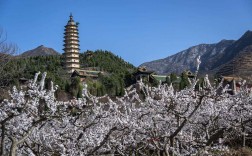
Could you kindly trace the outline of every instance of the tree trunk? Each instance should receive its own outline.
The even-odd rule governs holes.
[[[166,156],[169,156],[169,145],[167,143],[165,147],[165,152]]]
[[[12,143],[9,156],[16,156],[17,144],[17,143],[16,139],[11,139],[12,141]]]
[[[2,128],[0,129],[2,129],[1,138],[1,142],[0,155],[4,155],[5,154],[4,151],[4,147],[5,133],[5,126],[6,125],[2,124]]]
[[[173,149],[174,145],[174,138],[170,138],[170,145]],[[173,156],[174,155],[172,150],[170,153],[171,156]]]

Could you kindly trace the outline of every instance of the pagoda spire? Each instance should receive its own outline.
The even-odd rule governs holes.
[[[71,12],[69,18],[70,16],[70,20],[73,20],[73,17]]]
[[[79,50],[80,52],[79,45],[78,27],[77,24],[74,22],[73,17],[71,12],[70,17],[70,18],[65,27],[64,40],[64,49],[65,63],[65,67],[68,72],[71,73],[74,71],[79,69],[80,68],[79,59]]]

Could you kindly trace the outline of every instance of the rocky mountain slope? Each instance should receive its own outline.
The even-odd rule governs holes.
[[[228,62],[221,66],[216,69],[218,69],[216,73],[216,75],[225,75],[241,77],[251,81],[252,79],[252,45],[249,45],[242,49],[244,50],[239,51],[239,54],[238,54],[231,59],[232,60]]]
[[[139,66],[146,66],[148,70],[153,70],[160,74],[168,74],[173,72],[179,74],[185,70],[190,70],[195,71],[195,60],[197,56],[201,56],[202,63],[200,67],[200,73],[211,73],[219,75],[233,75],[242,74],[245,76],[252,73],[252,31],[247,31],[241,38],[235,41],[233,40],[223,40],[215,44],[202,44],[195,46],[189,48],[176,54],[163,59],[153,61],[145,63]]]
[[[25,52],[20,55],[22,57],[27,57],[42,56],[55,55],[59,55],[59,53],[53,49],[52,48],[48,48],[42,45],[36,48]]]
[[[178,74],[186,70],[195,70],[195,59],[199,56],[201,56],[202,63],[200,69],[201,67],[201,71],[209,70],[211,69],[213,64],[206,63],[208,62],[212,62],[214,63],[218,60],[214,59],[220,54],[223,53],[225,49],[231,45],[234,41],[232,40],[223,40],[218,43],[214,44],[202,44],[195,46],[191,47],[176,54],[163,59],[153,61],[145,63],[139,66],[146,66],[147,68],[148,69],[156,71],[159,74],[177,73]]]

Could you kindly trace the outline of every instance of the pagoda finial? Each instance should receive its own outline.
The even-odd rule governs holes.
[[[71,12],[70,15],[70,19],[74,18],[73,17]]]

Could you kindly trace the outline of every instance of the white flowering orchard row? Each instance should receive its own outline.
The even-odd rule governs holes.
[[[22,90],[18,90],[14,87],[10,94],[12,99],[3,101],[0,105],[0,125],[1,123],[0,135],[1,155],[29,155],[33,156],[42,155],[67,155],[71,156],[78,155],[93,155],[108,154],[131,155],[182,155],[199,154],[213,150],[227,150],[225,145],[236,137],[241,138],[252,131],[251,126],[252,112],[251,114],[252,100],[245,86],[241,86],[241,91],[235,95],[226,94],[226,87],[222,88],[222,84],[215,88],[208,84],[208,89],[199,91],[194,90],[197,80],[192,81],[190,87],[178,92],[174,91],[172,86],[160,85],[157,88],[145,86],[140,80],[139,86],[144,97],[143,99],[135,89],[126,92],[125,97],[118,97],[112,100],[108,96],[100,97],[96,97],[89,94],[85,87],[83,91],[83,98],[75,101],[64,102],[56,101],[54,94],[56,88],[51,83],[51,90],[44,90],[44,81],[47,73],[43,73],[41,81],[37,84],[38,72],[34,79],[29,85],[27,91]]]

